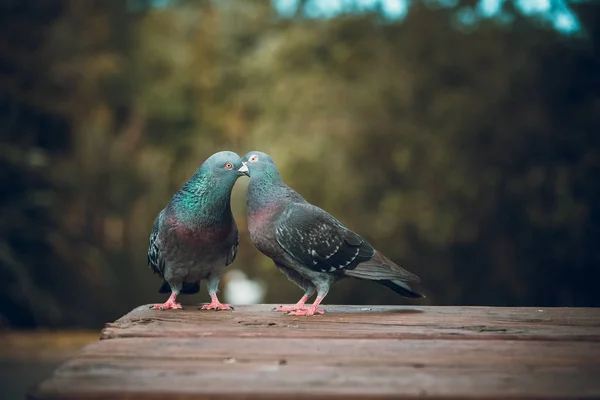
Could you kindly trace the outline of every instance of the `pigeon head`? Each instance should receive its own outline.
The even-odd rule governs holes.
[[[198,195],[201,194],[208,199],[225,196],[227,197],[236,181],[241,176],[245,173],[238,171],[243,165],[241,159],[236,153],[229,151],[221,151],[210,156],[187,182],[182,189],[186,192]]]
[[[285,185],[272,158],[268,155],[262,152],[256,151],[251,151],[242,158],[243,165],[240,171],[247,174],[250,178],[246,196],[249,213],[254,213],[263,208],[275,204],[279,204],[292,190]]]
[[[250,177],[262,175],[266,173],[277,173],[277,168],[272,158],[268,154],[258,151],[251,151],[246,154],[242,159],[242,167],[238,170],[242,173],[246,174]]]
[[[245,155],[242,159],[243,166],[241,171],[247,173],[250,178],[246,195],[248,210],[248,215],[255,215],[266,210],[273,210],[273,207],[279,207],[289,201],[305,201],[300,195],[285,184],[272,158],[267,154],[257,151],[251,151]]]
[[[238,170],[243,166],[241,158],[236,153],[229,151],[221,151],[210,156],[203,164],[201,168],[207,172],[210,172],[212,175],[221,180],[234,182],[241,176],[245,174]]]

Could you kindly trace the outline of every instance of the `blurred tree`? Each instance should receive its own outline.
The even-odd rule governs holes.
[[[599,4],[590,2],[575,6],[587,37],[567,37],[515,12],[511,25],[487,18],[466,33],[457,22],[455,8],[430,9],[416,1],[403,21],[390,21],[375,13],[356,13],[322,21],[302,17],[282,19],[266,1],[54,1],[3,2],[0,12],[0,319],[11,325],[96,325],[119,316],[133,306],[157,300],[157,280],[146,267],[147,236],[156,213],[208,155],[225,147],[243,154],[255,148],[272,154],[290,186],[365,236],[381,250],[420,275],[430,302],[437,304],[600,305],[593,283],[600,263],[597,241],[600,213],[598,184],[600,113]],[[234,191],[233,206],[243,237],[236,265],[253,277],[259,275],[269,283],[267,302],[296,301],[292,286],[250,244],[246,231],[243,180]],[[331,302],[360,303],[393,303],[405,301],[365,283],[351,280],[332,289]]]
[[[15,2],[7,1],[1,5],[0,88],[1,123],[2,128],[0,152],[2,194],[0,212],[3,221],[0,236],[0,319],[23,325],[74,323],[88,324],[107,316],[107,309],[100,308],[98,315],[89,314],[88,310],[102,302],[102,290],[106,282],[97,279],[102,267],[100,252],[89,235],[82,234],[70,222],[71,207],[76,204],[71,194],[85,193],[79,187],[83,182],[67,182],[59,172],[63,157],[68,157],[75,144],[73,140],[74,115],[86,109],[84,81],[80,70],[94,57],[101,57],[101,49],[91,47],[102,40],[94,29],[78,36],[88,50],[87,55],[71,47],[74,40],[61,39],[61,46],[57,47],[57,36],[61,36],[61,24],[67,16],[77,12],[76,6],[66,1],[48,2],[41,1]],[[94,69],[100,77],[106,64],[99,63]],[[97,19],[102,19],[102,10],[98,10]],[[66,65],[65,61],[76,61],[71,65]],[[69,60],[63,58],[67,53],[71,56]]]
[[[598,261],[593,239],[597,237],[596,196],[600,188],[583,178],[595,172],[598,147],[598,60],[591,47],[598,36],[593,24],[586,24],[587,42],[535,26],[529,19],[518,16],[511,26],[499,26],[493,21],[483,21],[475,33],[466,35],[455,28],[448,9],[434,11],[415,5],[402,24],[380,24],[375,16],[345,16],[327,22],[302,20],[291,25],[287,35],[277,36],[254,54],[243,69],[251,72],[255,90],[247,91],[248,104],[263,106],[252,132],[278,155],[294,150],[293,160],[289,157],[288,181],[310,199],[328,209],[393,256],[420,271],[435,303],[480,304],[596,305],[600,302],[589,276],[596,276]],[[341,302],[361,302],[366,295],[361,283],[349,283],[347,290],[332,293],[334,299]],[[371,295],[368,300],[394,301],[393,295]],[[594,4],[584,4],[588,15],[597,15],[599,8]]]

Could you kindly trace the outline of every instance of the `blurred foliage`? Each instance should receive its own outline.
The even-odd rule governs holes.
[[[160,282],[146,266],[147,238],[156,214],[206,157],[219,150],[270,152],[288,184],[370,240],[379,250],[422,277],[429,304],[600,306],[600,296],[595,288],[600,264],[600,68],[600,4],[592,2],[573,5],[586,35],[570,38],[516,14],[511,25],[488,19],[469,32],[457,28],[454,8],[430,9],[416,2],[403,21],[387,21],[375,13],[346,15],[327,20],[280,19],[268,1],[171,1],[167,7],[152,7],[149,1],[30,0],[1,2],[0,13],[0,325],[97,326],[140,304],[163,299],[156,293]],[[239,179],[232,202],[243,240],[234,266],[268,282],[267,302],[294,302],[301,294],[251,245],[245,226],[245,179]],[[334,287],[327,300],[332,303],[404,303],[395,294],[370,283],[349,280]]]

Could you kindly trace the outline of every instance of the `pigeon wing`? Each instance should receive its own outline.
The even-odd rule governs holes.
[[[276,239],[280,246],[299,263],[316,271],[323,272],[332,272],[351,270],[361,263],[372,259],[375,253],[373,247],[360,236],[342,225],[339,221],[323,210],[310,204],[294,203],[287,206],[275,223]]]
[[[160,223],[163,217],[164,211],[163,209],[157,217],[154,222],[151,234],[150,235],[148,253],[148,264],[152,271],[162,277],[164,276],[165,261],[161,254],[159,234],[160,228]]]
[[[227,257],[226,266],[232,263],[235,259],[238,251],[239,245],[239,231],[236,230],[234,243],[232,247],[231,247]]]

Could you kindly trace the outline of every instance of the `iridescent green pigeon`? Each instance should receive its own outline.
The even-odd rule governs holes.
[[[239,241],[238,229],[230,208],[230,198],[232,189],[237,179],[245,173],[238,171],[243,166],[240,157],[233,152],[223,151],[210,156],[174,196],[169,203],[159,214],[154,223],[149,241],[148,262],[153,271],[161,276],[164,280],[159,292],[172,294],[164,304],[154,304],[153,309],[179,309],[183,307],[175,300],[179,293],[192,294],[200,290],[200,281],[206,278],[208,291],[212,301],[201,309],[227,310],[232,308],[228,305],[219,303],[217,291],[220,278],[226,266],[233,262],[237,254]]]
[[[324,313],[317,308],[328,292],[331,284],[343,278],[348,277],[374,281],[390,288],[401,295],[411,298],[421,298],[425,296],[410,288],[407,282],[419,282],[419,277],[403,269],[377,251],[363,238],[347,228],[330,214],[308,202],[283,182],[273,161],[267,154],[254,151],[247,154],[242,158],[243,166],[239,171],[249,173],[250,179],[247,193],[248,217],[248,227],[252,241],[258,250],[273,260],[277,268],[305,291],[304,296],[294,306],[280,307],[276,311],[290,312],[291,315],[310,315]],[[317,298],[310,307],[305,307],[305,302],[317,291]]]

